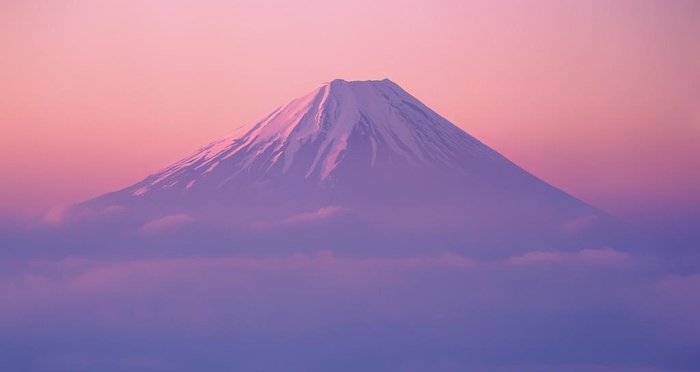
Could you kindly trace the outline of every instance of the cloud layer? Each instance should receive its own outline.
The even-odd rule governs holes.
[[[15,370],[103,370],[184,371],[202,367],[211,370],[269,370],[480,371],[686,371],[697,365],[700,334],[695,314],[700,313],[700,274],[679,270],[673,261],[632,255],[609,248],[592,248],[570,253],[532,252],[496,260],[478,260],[446,252],[437,255],[396,258],[350,258],[326,251],[256,258],[195,256],[109,260],[89,258],[65,258],[58,260],[0,260],[0,317],[1,341],[9,346],[0,351],[1,366]]]

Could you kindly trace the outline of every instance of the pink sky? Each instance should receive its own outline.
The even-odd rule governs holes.
[[[439,113],[543,179],[610,212],[624,216],[661,212],[697,211],[700,205],[700,3],[695,0],[489,1],[440,0],[432,1],[199,1],[11,1],[0,1],[0,175],[0,214],[27,215],[56,205],[74,202],[129,185],[238,127],[261,117],[287,101],[333,79],[391,79]]]

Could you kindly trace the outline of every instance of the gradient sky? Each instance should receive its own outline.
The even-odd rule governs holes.
[[[28,215],[55,205],[75,202],[129,185],[238,127],[261,117],[287,101],[333,79],[391,79],[439,113],[541,178],[599,207],[624,217],[700,211],[700,2],[695,0],[487,1],[442,0],[428,1],[199,1],[76,1],[6,0],[0,2],[0,175],[0,215]]]

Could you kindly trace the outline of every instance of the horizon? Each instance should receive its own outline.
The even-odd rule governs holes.
[[[672,226],[691,226],[700,221],[700,216],[696,213],[700,205],[700,197],[696,203],[694,199],[682,202],[678,205],[658,205],[641,213],[639,209],[614,208],[610,210],[609,205],[603,206],[597,205],[589,201],[584,197],[574,194],[560,186],[552,183],[498,150],[493,149],[523,169],[553,186],[598,209],[637,227],[659,227],[662,231]],[[132,180],[108,190],[99,190],[78,199],[66,200],[62,202],[49,204],[38,208],[20,209],[8,209],[4,215],[0,214],[0,223],[23,223],[31,221],[42,221],[71,206],[91,200],[102,195],[124,189],[167,168],[177,161],[205,146],[221,139],[230,137],[230,133],[222,137],[211,140],[194,147],[178,158],[173,158],[167,163],[142,175],[136,181]],[[353,83],[379,83],[387,81],[404,89],[389,77],[374,79],[355,79],[335,78],[319,84],[313,89],[302,95],[284,101],[283,106],[334,82]],[[230,130],[231,134],[245,127],[250,127],[260,120],[256,120],[242,125],[236,125],[237,129]],[[259,115],[260,119],[270,114]],[[0,213],[4,210],[0,204]],[[487,142],[483,144],[492,148]],[[468,134],[464,129],[459,127]],[[482,142],[479,138],[475,138]]]
[[[696,223],[694,214],[688,215],[687,211],[695,212],[693,201],[685,203],[676,209],[655,209],[648,215],[634,215],[639,212],[635,210],[618,211],[612,212],[603,207],[594,204],[558,186],[553,185],[590,205],[625,221],[629,223],[642,223],[641,226],[647,225],[664,220],[671,220],[675,223]],[[131,183],[121,185],[109,190],[98,191],[88,196],[42,207],[30,209],[28,213],[20,213],[18,218],[5,218],[6,222],[23,222],[45,218],[56,210],[61,210],[72,205],[90,200],[101,195],[126,188],[143,179],[158,173],[183,157],[173,159],[168,163],[143,175],[136,181],[126,181]],[[324,86],[337,82],[350,83],[379,83],[387,81],[404,89],[388,77],[374,79],[354,79],[336,78],[324,82],[304,94],[309,94]],[[259,120],[256,120],[239,126],[230,133],[237,132],[241,128],[253,126]],[[222,139],[218,138],[195,147],[197,149]],[[524,167],[522,168],[548,183],[550,182]],[[287,100],[282,106],[286,105],[303,96],[303,95]],[[521,167],[514,159],[508,159]],[[10,215],[18,210],[10,210]],[[187,154],[194,153],[192,148]],[[230,135],[222,137],[227,139]],[[661,211],[660,215],[654,215]],[[504,154],[499,152],[502,155],[508,157]]]

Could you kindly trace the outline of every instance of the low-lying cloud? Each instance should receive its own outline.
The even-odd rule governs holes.
[[[428,256],[369,258],[347,257],[327,251],[260,257],[157,257],[133,259],[65,258],[58,260],[0,261],[1,341],[9,346],[0,351],[0,364],[14,370],[103,370],[184,371],[202,367],[208,370],[352,370],[399,371],[432,370],[535,371],[686,371],[697,365],[700,328],[694,326],[700,306],[700,280],[697,273],[674,272],[668,262],[655,258],[636,256],[609,248],[592,248],[566,253],[537,251],[494,260],[475,259],[447,252]]]
[[[191,223],[195,221],[195,218],[185,214],[177,214],[175,215],[170,215],[147,222],[140,227],[139,232],[143,234],[154,234],[163,233],[183,226]]]

